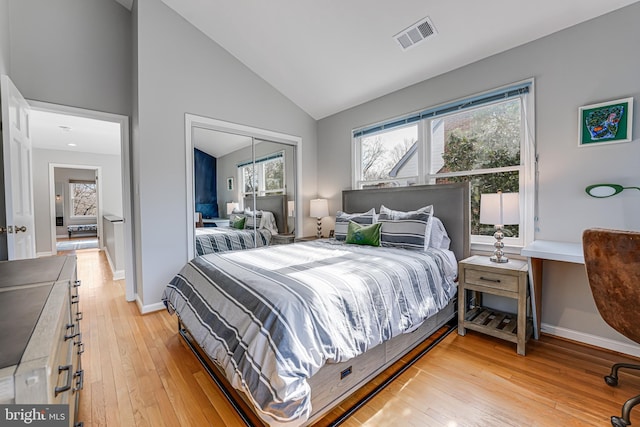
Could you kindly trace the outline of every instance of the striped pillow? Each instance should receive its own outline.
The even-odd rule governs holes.
[[[253,229],[255,224],[255,228],[260,228],[262,216],[262,211],[245,211],[246,219],[245,228],[252,229]]]
[[[398,247],[423,250],[427,249],[430,241],[433,213],[433,205],[426,206],[415,211],[408,212],[391,210],[383,205],[380,210],[379,221],[382,225],[381,230],[381,242],[382,246]]]
[[[335,230],[334,235],[336,240],[345,241],[347,233],[349,221],[353,221],[362,225],[369,225],[377,222],[374,207],[368,211],[363,213],[346,213],[342,211],[338,211],[336,214]]]

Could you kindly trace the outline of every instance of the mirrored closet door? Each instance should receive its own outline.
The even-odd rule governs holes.
[[[194,236],[195,256],[217,250],[213,234],[221,235],[231,228],[253,231],[253,240],[241,242],[242,247],[267,245],[270,239],[263,230],[267,229],[271,234],[292,235],[295,230],[297,174],[297,145],[273,141],[250,134],[226,132],[198,124],[191,127],[191,145],[193,149],[193,177],[192,194],[194,218]],[[205,245],[212,246],[203,249],[201,242],[205,239],[197,236],[207,234]]]

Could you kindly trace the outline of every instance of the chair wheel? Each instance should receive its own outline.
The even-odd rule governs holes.
[[[610,375],[608,375],[604,377],[604,379],[607,385],[612,386],[617,386],[618,384],[618,378]]]
[[[614,416],[612,416],[611,419],[611,423],[613,427],[626,427],[630,425],[629,423],[622,418]]]

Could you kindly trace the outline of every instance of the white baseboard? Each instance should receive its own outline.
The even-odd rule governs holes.
[[[640,357],[640,346],[627,343],[580,332],[543,323],[541,325],[541,331],[548,334],[595,346],[625,354],[637,357]]]
[[[138,295],[136,297],[136,302],[138,306],[140,313],[144,315],[145,314],[166,309],[164,303],[160,302],[158,303],[145,306],[142,303]]]
[[[109,251],[104,246],[102,250],[103,250],[105,254],[111,270],[112,272],[112,279],[115,280],[121,280],[125,278],[125,272],[123,269],[119,270],[115,270],[114,265],[110,257]]]
[[[53,255],[51,251],[47,252],[40,252],[36,253],[36,256],[37,258],[44,257],[52,256]]]

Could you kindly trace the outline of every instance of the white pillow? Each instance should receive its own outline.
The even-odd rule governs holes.
[[[429,247],[449,250],[451,241],[445,228],[441,220],[437,217],[433,217],[432,222],[431,233],[429,243]]]

